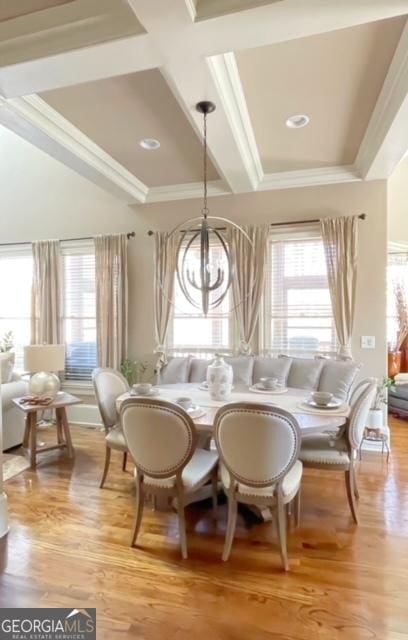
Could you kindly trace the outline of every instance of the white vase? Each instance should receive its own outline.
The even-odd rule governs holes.
[[[221,356],[216,356],[212,364],[209,365],[207,369],[207,382],[210,395],[213,400],[220,400],[220,401],[228,399],[231,393],[233,378],[233,368],[225,362]]]
[[[383,409],[370,409],[367,420],[367,427],[377,429],[382,429],[384,425]]]

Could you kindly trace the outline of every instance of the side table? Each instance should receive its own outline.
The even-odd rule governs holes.
[[[17,407],[26,414],[26,425],[23,443],[25,448],[30,450],[30,456],[31,468],[36,468],[36,457],[38,453],[65,448],[70,458],[74,458],[74,453],[66,411],[66,407],[78,404],[82,402],[79,398],[68,393],[63,392],[59,392],[54,400],[49,404],[45,406],[32,404],[22,404],[24,397],[15,398],[13,401]],[[57,437],[57,444],[45,447],[37,448],[37,412],[50,409],[55,410],[56,417]]]

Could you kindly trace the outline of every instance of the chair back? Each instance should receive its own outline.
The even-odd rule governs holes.
[[[354,406],[353,405],[370,383],[377,383],[377,379],[374,377],[367,377],[357,383],[355,387],[353,388],[351,393],[349,402],[350,406]]]
[[[352,398],[351,411],[348,419],[347,432],[349,444],[352,449],[356,449],[360,446],[363,436],[364,429],[367,425],[368,414],[375,397],[377,389],[377,382],[375,378],[367,378],[359,383],[353,392]]]
[[[146,398],[130,398],[121,403],[120,418],[122,427],[129,450],[139,472],[155,478],[166,478],[179,475],[193,455],[197,441],[197,433],[191,417],[180,407],[172,403],[160,400],[153,400]]]
[[[116,400],[120,395],[129,391],[129,386],[127,381],[123,375],[114,369],[108,368],[97,368],[93,370],[92,377],[93,384],[98,405],[104,426],[107,431],[119,422],[119,416],[116,407]]]
[[[268,407],[264,404],[252,403],[233,403],[223,406],[217,413],[215,417],[215,438],[220,457],[231,476],[236,480],[250,486],[259,487],[266,487],[274,484],[284,477],[298,459],[301,439],[300,428],[294,416],[286,411],[275,407]]]

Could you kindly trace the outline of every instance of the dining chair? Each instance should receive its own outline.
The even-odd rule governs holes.
[[[283,409],[263,404],[238,402],[229,404],[219,409],[215,417],[215,438],[220,457],[221,479],[228,501],[228,518],[226,535],[222,559],[226,562],[230,555],[236,524],[238,503],[276,508],[280,551],[284,569],[288,572],[286,505],[295,500],[298,521],[300,506],[300,488],[302,476],[302,464],[298,459],[301,437],[299,426],[294,416]]]
[[[129,391],[129,386],[127,381],[123,375],[114,369],[108,368],[97,368],[93,370],[92,378],[95,394],[105,430],[105,463],[102,477],[100,485],[102,489],[109,469],[112,449],[117,450],[123,453],[122,471],[126,471],[127,453],[127,445],[120,425],[119,416],[116,407],[116,400],[120,395]]]
[[[347,496],[351,513],[355,523],[358,524],[357,508],[355,500],[359,498],[355,469],[355,462],[366,425],[368,414],[376,393],[377,382],[375,378],[368,378],[361,381],[354,390],[351,397],[351,410],[344,429],[337,434],[326,433],[311,437],[303,441],[300,456],[305,468],[328,469],[336,471],[344,471]]]
[[[136,515],[134,528],[131,540],[131,546],[135,546],[141,524],[145,499],[146,495],[159,496],[176,499],[178,516],[181,551],[183,559],[188,557],[185,523],[185,506],[196,499],[198,493],[207,483],[211,482],[214,514],[217,506],[217,478],[218,456],[216,451],[196,448],[198,437],[194,423],[186,411],[177,405],[166,401],[143,398],[131,398],[124,401],[120,410],[121,423],[129,451],[135,464],[136,504]]]

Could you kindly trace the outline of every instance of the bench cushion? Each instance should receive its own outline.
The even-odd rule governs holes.
[[[282,386],[286,386],[288,376],[291,366],[292,358],[262,357],[257,355],[254,360],[253,379],[254,384],[258,383],[262,377],[268,377],[277,378]]]
[[[347,401],[354,381],[358,371],[362,365],[352,361],[340,361],[323,359],[323,367],[320,378],[318,389],[320,391],[332,392],[339,400]]]
[[[189,378],[189,382],[194,383],[201,383],[206,381],[207,375],[207,370],[208,366],[212,361],[212,359],[208,359],[192,358],[190,364]]]
[[[324,361],[322,360],[310,358],[288,358],[288,356],[280,355],[279,358],[287,359],[291,359],[291,364],[287,382],[288,387],[292,387],[300,389],[304,389],[317,390]]]
[[[173,357],[168,359],[167,365],[163,367],[160,372],[159,379],[159,384],[169,384],[186,383],[189,381],[190,357]]]
[[[241,356],[231,357],[227,356],[223,358],[225,362],[232,366],[233,372],[233,382],[236,384],[252,385],[252,379],[254,363],[254,358],[251,356]]]

